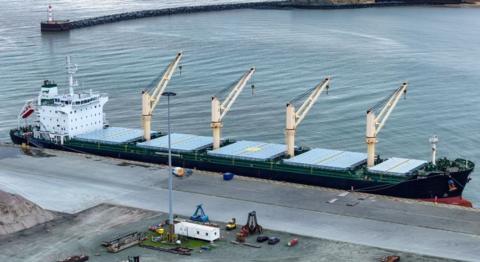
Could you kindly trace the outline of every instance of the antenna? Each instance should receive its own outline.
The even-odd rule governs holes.
[[[67,56],[66,59],[66,66],[67,72],[69,76],[69,90],[70,96],[74,97],[73,96],[74,93],[73,88],[74,87],[78,86],[78,82],[74,79],[74,74],[77,72],[78,68],[76,64],[73,64],[72,65],[70,56]]]
[[[436,165],[436,157],[437,145],[439,141],[439,140],[437,135],[433,135],[433,136],[429,138],[429,142],[431,143],[432,147],[432,164],[435,165]]]

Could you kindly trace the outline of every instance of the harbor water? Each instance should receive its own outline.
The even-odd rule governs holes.
[[[410,84],[406,99],[400,101],[378,138],[377,150],[382,158],[394,156],[429,160],[431,156],[429,136],[439,135],[438,156],[469,158],[480,166],[480,90],[477,85],[480,81],[480,9],[445,7],[405,7],[327,10],[287,9],[283,10],[247,9],[147,18],[85,28],[63,33],[40,34],[39,21],[46,19],[47,0],[1,1],[3,7],[0,18],[0,141],[8,141],[8,130],[17,126],[17,117],[25,100],[35,98],[43,79],[54,80],[62,86],[66,85],[65,56],[69,54],[78,66],[79,90],[91,89],[109,94],[110,100],[105,108],[110,125],[140,128],[141,94],[160,73],[179,50],[184,51],[181,74],[178,70],[167,89],[178,94],[172,101],[172,128],[174,132],[210,135],[210,96],[233,83],[252,65],[258,70],[252,81],[254,89],[248,85],[224,120],[223,137],[279,143],[284,143],[285,107],[287,102],[317,84],[326,76],[333,77],[328,95],[323,94],[297,130],[297,145],[365,152],[365,114],[367,109],[406,81]],[[103,1],[84,1],[58,0],[53,6],[56,19],[76,19],[129,11],[195,4],[223,3],[232,1]],[[476,169],[464,195],[476,205],[480,206],[480,172]],[[158,130],[166,130],[166,103],[161,101],[153,118],[153,127]]]

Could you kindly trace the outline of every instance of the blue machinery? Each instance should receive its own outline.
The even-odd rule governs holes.
[[[209,220],[208,216],[205,213],[203,209],[202,204],[198,204],[195,212],[190,218],[191,220],[201,222],[208,222]]]

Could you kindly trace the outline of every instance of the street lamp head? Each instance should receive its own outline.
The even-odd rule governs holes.
[[[176,96],[176,93],[172,92],[164,92],[163,91],[162,96],[168,96],[166,97],[172,96]]]

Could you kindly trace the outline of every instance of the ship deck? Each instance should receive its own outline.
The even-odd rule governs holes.
[[[355,164],[351,163],[352,167],[344,166],[341,168],[329,168],[321,167],[309,164],[297,164],[285,161],[283,156],[284,146],[279,144],[273,144],[250,141],[237,141],[229,140],[219,149],[211,151],[211,148],[204,147],[200,150],[175,150],[175,145],[172,146],[172,152],[181,154],[182,159],[193,161],[201,161],[219,165],[234,166],[238,166],[276,171],[283,171],[301,174],[308,174],[314,176],[320,176],[359,180],[363,181],[366,174],[364,168],[365,164]],[[73,139],[66,143],[67,147],[73,146],[120,153],[126,152],[141,155],[150,155],[167,154],[167,149],[158,145],[152,146],[144,142],[132,140],[127,144],[116,144],[98,141]],[[407,180],[408,176],[403,176],[384,174],[368,173],[368,179],[384,183],[395,184]],[[262,150],[250,152],[248,150],[259,148]],[[151,143],[163,138],[160,137],[149,142]],[[236,150],[229,150],[232,146]],[[247,155],[243,154],[247,151]],[[347,152],[355,154],[359,153]]]
[[[206,212],[212,220],[225,221],[233,217],[241,224],[245,222],[248,211],[256,210],[261,225],[269,229],[322,238],[421,254],[471,261],[478,260],[478,247],[480,243],[480,210],[452,206],[438,205],[410,200],[356,193],[248,178],[238,177],[231,181],[223,181],[219,173],[195,171],[193,175],[187,178],[174,180],[174,210],[178,215],[190,216],[197,204],[202,203]],[[20,194],[45,208],[61,212],[74,213],[104,202],[153,210],[164,212],[168,210],[167,199],[167,186],[168,174],[163,166],[49,150],[39,153],[34,149],[27,156],[17,147],[0,147],[0,189]]]
[[[276,171],[285,171],[293,173],[340,178],[361,181],[365,180],[388,184],[396,184],[407,180],[414,175],[425,176],[429,174],[428,169],[432,169],[427,161],[394,157],[386,159],[370,168],[366,167],[366,154],[362,153],[319,148],[303,149],[296,152],[295,157],[289,159],[285,155],[285,145],[251,141],[236,141],[228,139],[224,140],[220,148],[213,150],[211,137],[177,133],[172,133],[172,152],[181,155],[182,159],[194,161],[200,160],[219,165],[239,166]],[[109,151],[119,153],[134,153],[140,155],[154,155],[163,154],[168,151],[168,140],[165,134],[158,132],[152,132],[153,139],[145,142],[141,136],[142,130],[116,127],[109,127],[104,129],[77,136],[66,143],[67,147],[72,146]],[[456,163],[459,168],[463,164]],[[466,165],[463,169],[469,169]]]

